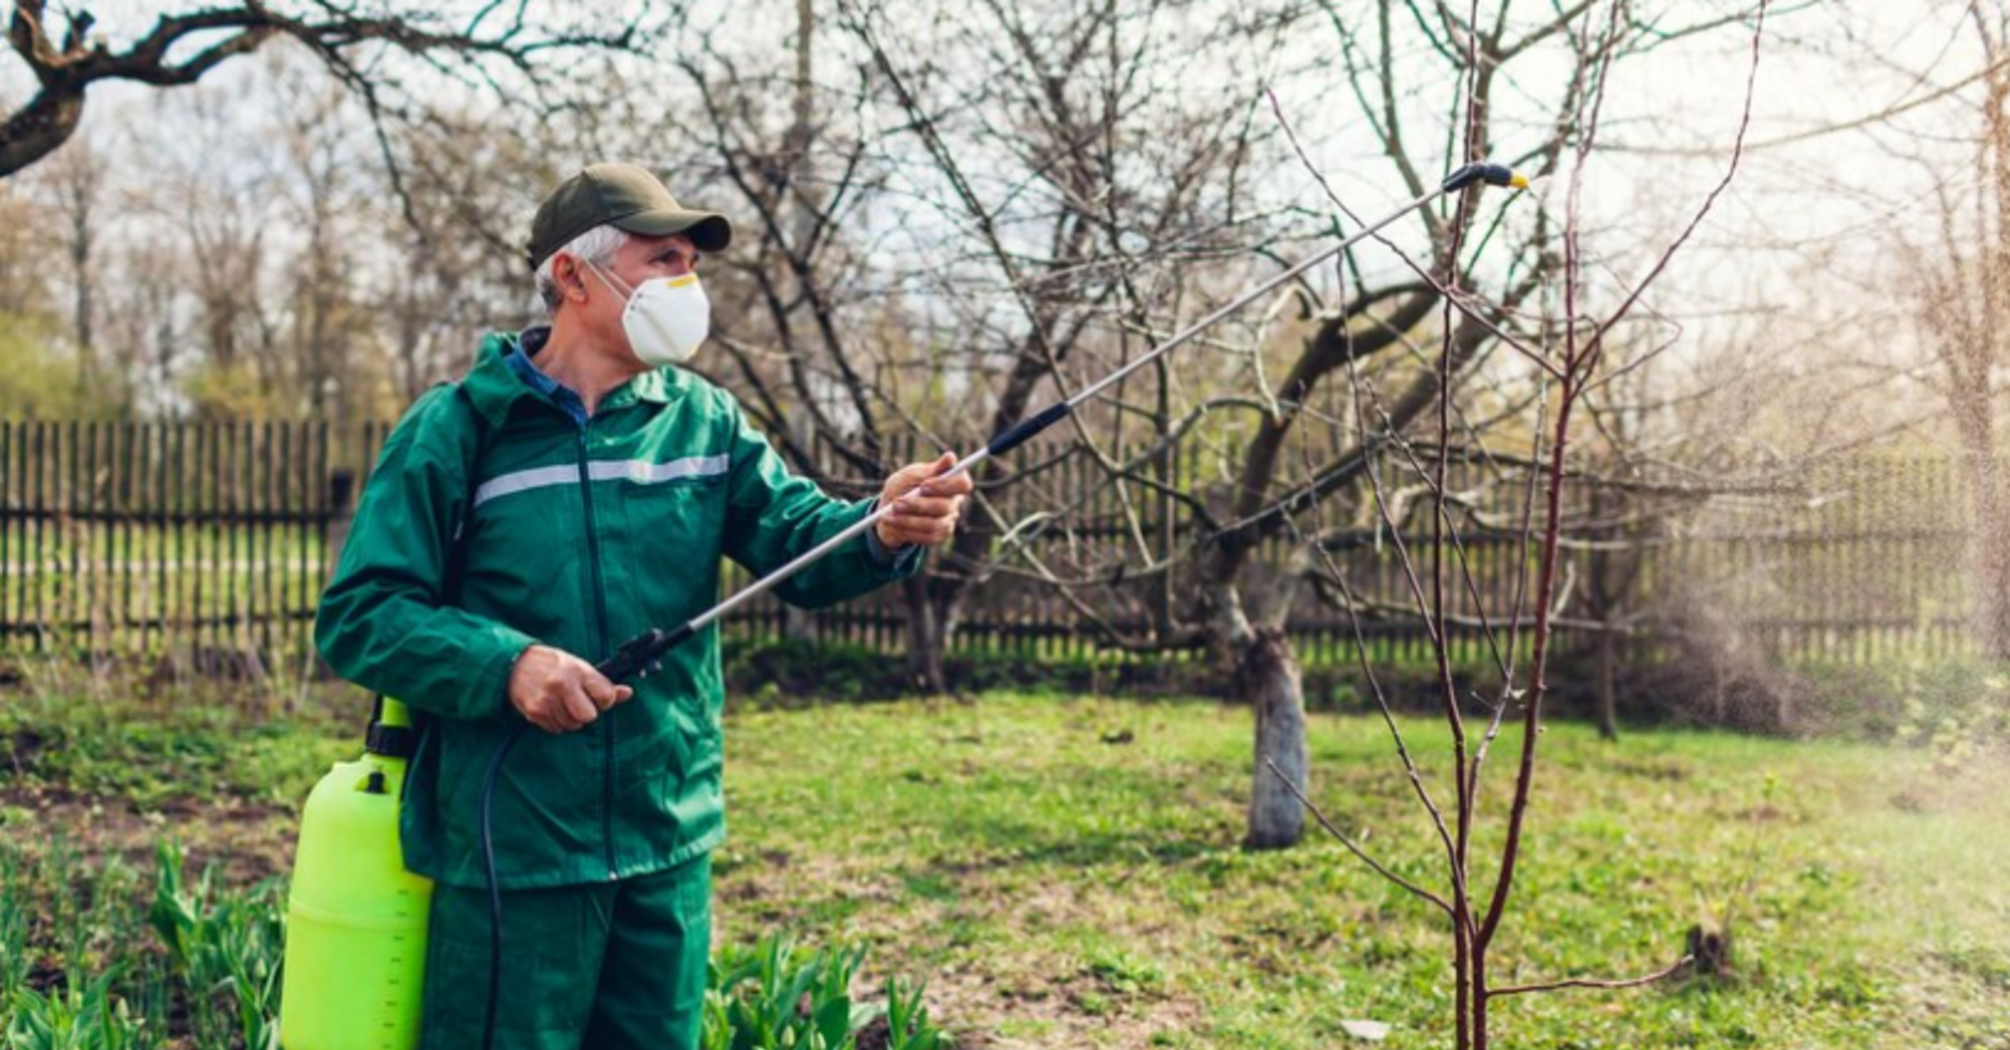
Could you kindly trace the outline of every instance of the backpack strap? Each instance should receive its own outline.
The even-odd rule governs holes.
[[[475,408],[458,381],[444,381],[436,386],[452,386],[451,400],[460,407],[449,410],[466,413],[468,425],[455,428],[463,436],[461,451],[467,489],[462,495],[451,540],[442,587],[443,598],[450,603],[457,603],[467,555],[467,532],[481,459],[490,446],[492,430],[485,416]],[[366,751],[375,754],[410,759],[417,753],[420,737],[429,720],[423,711],[401,705],[387,716],[385,695],[376,694],[366,734]]]
[[[467,535],[473,511],[474,495],[479,486],[478,471],[483,457],[490,446],[493,430],[484,414],[477,410],[460,382],[449,381],[441,385],[452,385],[453,391],[451,397],[470,425],[457,427],[456,431],[461,434],[463,473],[467,488],[462,495],[448,555],[442,590],[444,598],[450,603],[458,602],[462,579],[465,572],[468,544]]]

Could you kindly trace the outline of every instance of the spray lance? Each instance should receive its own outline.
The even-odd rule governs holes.
[[[1499,164],[1473,163],[1453,171],[1435,188],[1392,212],[1344,240],[1296,264],[1184,328],[1153,349],[1069,397],[1024,420],[990,440],[986,445],[960,458],[941,478],[966,473],[984,460],[1004,454],[1047,429],[1108,388],[1236,312],[1440,196],[1480,183],[1527,189],[1528,179]],[[893,508],[884,505],[809,551],[715,605],[711,609],[674,628],[650,630],[622,644],[613,655],[595,668],[616,684],[633,677],[646,676],[668,652],[718,619],[830,554],[890,514]]]

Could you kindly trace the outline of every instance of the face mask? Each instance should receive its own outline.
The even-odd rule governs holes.
[[[647,280],[632,289],[591,261],[587,265],[609,285],[628,296],[621,320],[632,351],[641,362],[651,367],[681,364],[692,358],[709,332],[709,302],[696,274]]]

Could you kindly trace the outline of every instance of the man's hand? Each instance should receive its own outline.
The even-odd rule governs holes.
[[[551,734],[575,731],[595,721],[603,711],[633,696],[633,688],[613,684],[585,661],[564,651],[541,645],[530,645],[520,654],[512,670],[508,685],[509,702],[531,723]]]
[[[881,506],[892,506],[892,511],[875,525],[878,537],[889,549],[911,544],[935,546],[946,542],[952,535],[965,498],[974,490],[972,480],[968,472],[945,480],[937,477],[955,465],[956,456],[950,452],[931,463],[918,463],[903,467],[888,479],[879,498]]]

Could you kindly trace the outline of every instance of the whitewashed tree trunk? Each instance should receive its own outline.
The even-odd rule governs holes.
[[[1303,837],[1305,822],[1304,806],[1290,788],[1307,793],[1309,766],[1301,675],[1283,629],[1268,626],[1257,629],[1242,653],[1236,676],[1238,692],[1252,707],[1255,727],[1255,766],[1246,847],[1252,849],[1279,849],[1296,845]],[[1288,787],[1271,768],[1272,763],[1290,781]]]

